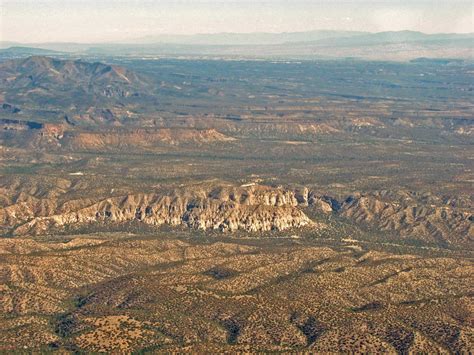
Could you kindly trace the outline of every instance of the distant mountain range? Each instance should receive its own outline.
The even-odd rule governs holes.
[[[225,33],[207,34],[185,35],[163,35],[142,37],[133,42],[136,44],[176,44],[199,45],[271,45],[289,43],[318,41],[328,39],[345,37],[349,38],[359,36],[366,35],[366,32],[320,30],[322,31],[316,31],[285,33]],[[128,42],[117,42],[126,44]]]
[[[308,59],[353,57],[362,59],[411,60],[419,57],[438,58],[458,58],[472,60],[474,51],[474,33],[464,34],[428,34],[412,31],[382,32],[377,33],[342,31],[312,31],[308,32],[282,33],[250,33],[246,34],[230,33],[186,35],[162,35],[139,38],[131,43],[122,42],[93,44],[67,43],[44,43],[32,44],[0,43],[0,48],[9,47],[0,51],[0,57],[19,57],[29,55],[42,55],[55,54],[40,52],[45,50],[84,55],[145,56],[181,56],[204,57],[275,58]]]

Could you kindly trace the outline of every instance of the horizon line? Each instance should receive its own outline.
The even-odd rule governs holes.
[[[369,34],[392,33],[397,33],[406,32],[417,33],[425,35],[474,35],[474,31],[466,32],[434,32],[432,33],[414,30],[404,29],[406,30],[382,31],[360,31],[354,30],[320,29],[314,29],[316,30],[298,31],[268,32],[264,31],[252,32],[202,32],[186,34],[170,33],[159,33],[142,36],[117,40],[94,41],[88,42],[66,41],[47,41],[27,42],[4,39],[0,40],[0,43],[25,44],[79,44],[83,45],[90,44],[132,44],[124,41],[134,41],[142,39],[164,36],[189,37],[197,36],[228,35],[273,35],[298,34],[316,32],[337,32],[354,33]]]

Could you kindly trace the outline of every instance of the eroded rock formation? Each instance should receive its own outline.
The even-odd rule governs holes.
[[[323,224],[314,222],[308,215],[308,211],[317,215],[332,215],[363,228],[368,228],[380,234],[380,238],[395,237],[406,240],[416,240],[444,246],[455,245],[471,245],[474,240],[473,220],[469,201],[455,201],[433,195],[404,191],[380,191],[369,193],[355,193],[342,200],[303,187],[295,188],[273,187],[254,184],[239,186],[223,182],[215,182],[170,188],[159,187],[143,192],[133,191],[128,187],[106,190],[102,189],[83,195],[82,189],[92,189],[87,184],[61,179],[34,184],[13,180],[5,182],[0,191],[0,214],[1,234],[6,235],[46,234],[61,231],[69,227],[78,228],[82,226],[116,225],[133,221],[152,226],[168,225],[173,226],[184,226],[195,229],[206,230],[259,232],[307,227],[320,228]]]
[[[66,210],[54,204],[43,206],[44,200],[32,201],[36,208],[26,208],[26,202],[21,202],[0,210],[0,218],[4,224],[14,226],[14,234],[41,234],[60,227],[94,223],[119,223],[135,221],[157,226],[164,224],[175,226],[181,225],[204,230],[211,229],[225,231],[245,230],[251,232],[298,228],[314,224],[299,207],[294,192],[288,190],[257,186],[242,188],[227,186],[211,189],[178,189],[166,193],[162,191],[148,194],[132,194],[104,199],[85,205],[80,201],[70,202]]]

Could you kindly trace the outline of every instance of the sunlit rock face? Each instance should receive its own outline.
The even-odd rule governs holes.
[[[133,194],[108,198],[89,204],[79,200],[69,202],[67,210],[55,208],[54,203],[47,211],[43,211],[39,217],[32,208],[30,211],[24,209],[24,203],[9,207],[7,212],[5,208],[0,215],[5,223],[16,226],[14,234],[42,234],[51,229],[84,224],[105,223],[109,224],[136,221],[155,226],[166,224],[173,226],[181,225],[202,230],[211,230],[230,231],[243,230],[251,232],[258,232],[274,230],[283,230],[315,225],[299,207],[298,199],[293,191],[261,186],[240,187],[230,186],[220,186],[210,189],[178,189],[173,191],[144,194]]]

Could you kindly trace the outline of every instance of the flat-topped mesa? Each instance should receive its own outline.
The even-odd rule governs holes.
[[[77,210],[71,205],[72,210],[64,213],[53,213],[49,215],[38,217],[33,216],[15,229],[14,234],[18,235],[29,234],[44,234],[51,230],[59,230],[63,227],[100,223],[120,223],[137,221],[150,225],[159,226],[165,224],[176,226],[180,225],[203,230],[211,230],[230,231],[243,230],[249,232],[262,232],[274,230],[283,230],[315,225],[299,207],[294,192],[287,190],[267,187],[255,186],[245,188],[224,186],[209,190],[177,190],[167,194],[154,193],[148,194],[137,194],[108,198],[84,207],[80,203]]]
[[[214,129],[174,128],[145,129],[139,128],[127,130],[116,127],[101,131],[85,130],[78,130],[64,123],[55,124],[13,119],[0,119],[0,142],[11,147],[28,148],[44,151],[75,151],[79,150],[90,151],[119,151],[125,149],[143,150],[156,148],[161,146],[202,145],[208,145],[232,142],[237,139],[221,133]]]
[[[233,141],[234,139],[223,134],[213,129],[164,128],[162,129],[136,129],[127,131],[117,130],[111,130],[107,132],[87,132],[71,133],[63,143],[67,149],[102,150],[112,150],[122,148],[142,148],[153,147],[161,144],[172,145],[201,144],[207,144]]]

